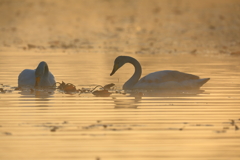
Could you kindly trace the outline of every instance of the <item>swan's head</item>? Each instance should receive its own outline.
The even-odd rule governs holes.
[[[35,86],[40,86],[41,84],[41,79],[46,76],[46,77],[48,76],[48,72],[49,72],[48,66],[46,62],[42,61],[42,63],[41,61],[35,71],[35,79],[36,77],[35,82]]]
[[[124,56],[119,56],[115,59],[113,69],[110,75],[111,76],[120,68],[126,63],[129,62],[129,58],[130,58],[132,57]]]

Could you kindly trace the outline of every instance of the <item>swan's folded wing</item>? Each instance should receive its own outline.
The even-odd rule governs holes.
[[[195,80],[199,79],[199,77],[195,75],[190,74],[177,71],[167,70],[163,70],[165,71],[159,71],[151,73],[147,75],[139,80],[139,83],[162,83],[172,81],[180,82],[188,80]]]
[[[140,83],[138,82],[134,87],[134,89],[149,89],[153,90],[158,89],[175,89],[173,90],[180,89],[198,89],[205,83],[210,79],[208,78],[203,78],[205,79],[201,79],[187,80],[179,82],[175,81],[170,81],[159,83],[150,83],[144,82]]]
[[[55,83],[55,78],[53,74],[49,71],[49,75],[48,79],[49,77],[50,86],[53,86],[56,82]]]
[[[27,69],[23,70],[19,75],[18,80],[18,87],[33,87],[35,84],[35,70]]]
[[[194,75],[181,72],[177,71],[166,70],[164,71],[160,71],[148,74],[148,75],[139,80],[137,84],[135,84],[134,88],[143,89],[197,89],[199,88],[205,83],[209,80],[209,78],[199,79],[199,77]]]

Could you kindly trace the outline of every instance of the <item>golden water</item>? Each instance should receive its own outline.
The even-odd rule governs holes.
[[[113,62],[117,54],[92,53],[77,53],[73,52],[59,53],[40,53],[30,52],[1,52],[0,65],[0,84],[6,85],[0,87],[9,91],[0,94],[0,160],[32,160],[45,159],[54,160],[67,159],[102,160],[127,159],[131,160],[172,159],[200,159],[216,159],[227,160],[240,158],[240,120],[240,58],[225,56],[206,56],[176,55],[141,55],[131,54],[141,62],[143,70],[143,75],[158,70],[172,69],[195,74],[203,78],[212,78],[201,88],[206,91],[197,95],[170,95],[144,96],[139,101],[132,97],[127,95],[113,94],[109,97],[96,97],[91,94],[63,94],[57,91],[51,95],[44,95],[23,94],[19,91],[14,91],[12,87],[16,87],[18,74],[25,68],[35,68],[41,60],[46,61],[57,82],[63,81],[75,84],[78,88],[115,83],[118,89],[131,76],[134,68],[130,65],[126,65],[110,77],[109,75],[112,69]]]

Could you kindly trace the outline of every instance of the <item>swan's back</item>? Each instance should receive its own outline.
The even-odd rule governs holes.
[[[37,70],[33,69],[35,70],[30,69],[26,69],[24,70],[19,74],[18,79],[18,87],[29,87],[33,88],[35,85],[35,71]],[[52,73],[49,70],[48,77],[48,83],[47,81],[46,86],[53,86],[55,83],[55,79]]]

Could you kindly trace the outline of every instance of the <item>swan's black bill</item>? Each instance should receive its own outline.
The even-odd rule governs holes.
[[[111,76],[117,71],[113,69],[111,73],[110,72],[110,76]]]
[[[118,69],[119,68],[117,64],[114,64],[114,66],[112,72],[111,71],[110,76],[112,76]]]

